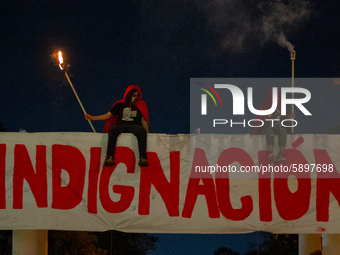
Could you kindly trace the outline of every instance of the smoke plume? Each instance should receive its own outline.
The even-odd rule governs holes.
[[[280,46],[287,47],[288,50],[292,53],[294,53],[295,52],[294,47],[286,38],[284,34],[282,33],[281,32],[278,38],[278,43]]]
[[[278,0],[270,1],[265,1],[255,0],[251,1],[233,0],[209,0],[205,6],[208,15],[210,31],[217,34],[220,39],[220,45],[223,51],[242,52],[246,51],[253,46],[262,46],[270,42],[276,42],[280,45],[287,48],[289,51],[294,52],[294,46],[287,40],[286,36],[291,34],[297,30],[311,15],[311,8],[309,3],[304,0],[293,1],[286,3]]]

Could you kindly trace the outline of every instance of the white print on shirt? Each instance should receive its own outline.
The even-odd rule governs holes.
[[[122,120],[127,121],[133,121],[133,118],[131,117],[136,117],[137,115],[137,111],[130,111],[132,110],[128,107],[127,107],[123,109],[123,113]]]

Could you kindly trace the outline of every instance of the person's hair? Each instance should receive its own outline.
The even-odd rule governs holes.
[[[130,90],[126,96],[125,101],[125,102],[130,103],[131,101],[132,95],[137,91],[139,91],[137,89],[133,89],[131,90]]]

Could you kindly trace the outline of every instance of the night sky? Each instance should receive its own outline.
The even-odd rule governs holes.
[[[66,79],[53,57],[58,50],[63,51],[65,63],[70,65],[68,74],[87,112],[92,115],[106,114],[114,102],[122,98],[126,88],[131,84],[138,85],[149,108],[151,133],[190,133],[190,77],[270,77],[275,78],[291,76],[291,63],[289,51],[277,43],[277,36],[282,32],[296,49],[295,77],[333,78],[337,79],[340,75],[339,1],[296,1],[294,6],[288,5],[289,1],[240,1],[233,0],[219,1],[162,0],[138,1],[32,1],[26,4],[15,4],[11,1],[5,0],[0,3],[1,20],[0,59],[0,121],[9,132],[17,132],[22,129],[28,132],[92,132]],[[253,233],[246,239],[239,235],[160,235],[156,251],[149,254],[174,254],[173,247],[178,247],[177,254],[211,254],[221,246],[226,246],[238,252],[244,252],[249,248],[248,243],[256,243],[257,234]],[[338,100],[340,86],[333,83],[328,86],[312,89],[313,120],[308,129],[296,131],[300,133],[323,133],[327,126],[340,124],[340,114]],[[102,132],[103,122],[92,122],[97,132]],[[209,250],[197,247],[204,239]],[[262,100],[266,98],[267,91],[259,91]],[[201,253],[185,250],[199,248]],[[212,240],[217,240],[213,246]],[[323,120],[316,118],[322,116]]]

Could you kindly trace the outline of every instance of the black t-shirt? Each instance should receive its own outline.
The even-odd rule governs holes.
[[[137,105],[133,104],[122,102],[118,102],[111,108],[110,112],[114,115],[118,115],[117,122],[116,124],[141,125],[141,121],[142,115],[140,111],[136,106]]]

